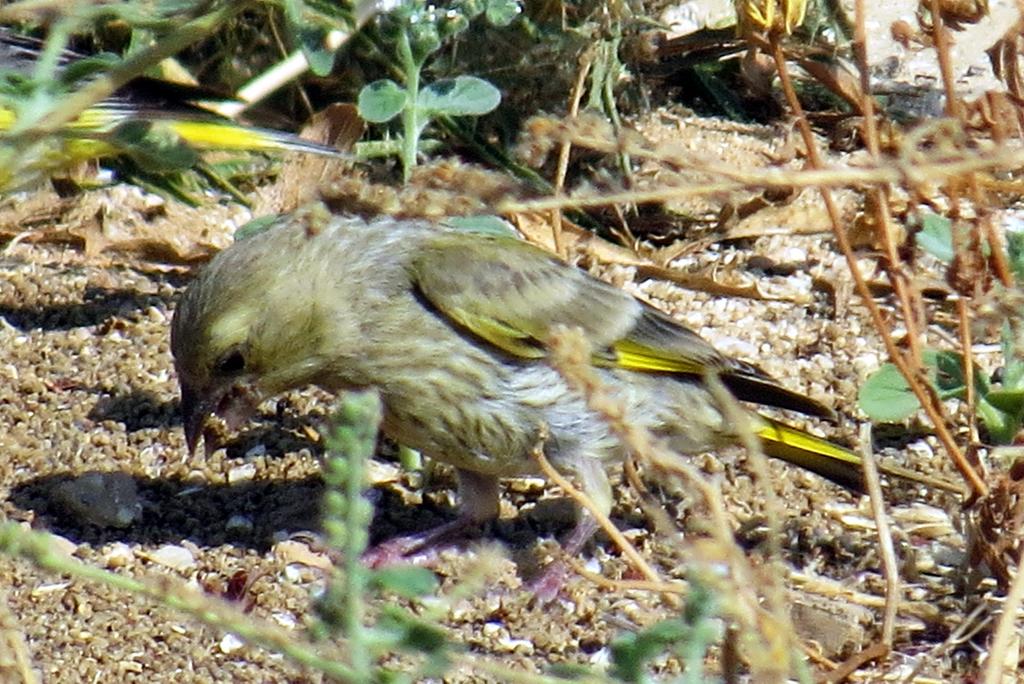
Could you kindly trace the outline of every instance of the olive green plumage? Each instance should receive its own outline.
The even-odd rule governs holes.
[[[423,222],[383,219],[371,222],[331,215],[319,204],[280,219],[272,227],[225,250],[206,267],[182,297],[173,321],[172,348],[181,385],[186,434],[190,448],[195,447],[209,414],[216,413],[236,424],[258,400],[311,383],[329,389],[377,387],[384,405],[384,430],[397,441],[453,466],[460,472],[465,517],[480,520],[497,514],[497,479],[535,471],[530,452],[546,429],[545,453],[556,466],[573,470],[602,508],[610,507],[611,499],[603,464],[625,456],[610,428],[547,362],[546,340],[558,325],[580,328],[591,343],[598,376],[628,410],[629,419],[646,427],[680,452],[691,453],[735,443],[739,439],[702,379],[712,369],[738,398],[823,415],[829,412],[810,399],[779,386],[756,367],[723,356],[693,332],[627,294],[561,262],[545,251],[513,238],[442,229]],[[854,489],[861,485],[859,459],[851,452],[750,411],[747,419],[767,451]]]

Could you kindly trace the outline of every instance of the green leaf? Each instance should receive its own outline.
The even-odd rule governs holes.
[[[932,213],[928,213],[921,218],[922,230],[915,236],[918,246],[945,263],[950,263],[955,255],[952,236],[952,223],[948,218]]]
[[[1007,243],[1007,251],[1008,259],[1016,281],[1018,283],[1024,282],[1024,231],[1018,230],[1008,230],[1004,232]]]
[[[1003,445],[1012,444],[1020,428],[1020,412],[1008,412],[989,401],[991,393],[978,396],[976,403],[976,411],[988,434],[988,438],[993,443]],[[1011,397],[1000,397],[999,401],[1006,406],[1012,406],[1014,402]]]
[[[486,10],[486,0],[459,0],[458,6],[460,14],[469,20],[475,19]]]
[[[131,157],[142,169],[152,172],[164,172],[185,170],[194,167],[199,161],[198,154],[179,136],[169,127],[160,122],[130,120],[118,125],[106,138],[118,151]]]
[[[691,627],[682,620],[671,619],[659,622],[639,632],[627,634],[613,640],[611,644],[611,657],[613,665],[613,675],[626,682],[641,682],[649,660],[661,654],[670,646],[686,639],[691,634]]]
[[[469,18],[462,13],[458,12],[448,12],[437,24],[439,39],[444,42],[466,30],[469,26]]]
[[[408,565],[400,565],[372,571],[371,580],[373,585],[379,589],[391,592],[406,598],[415,598],[433,593],[437,589],[438,583],[435,574],[426,568]]]
[[[977,366],[974,370],[975,406],[979,418],[993,444],[1011,444],[1019,432],[1024,414],[1024,387],[1019,388],[1006,386],[994,389]],[[919,408],[919,404],[902,376],[893,364],[886,364],[864,382],[858,400],[860,407],[876,422],[897,422],[906,418]],[[926,350],[921,354],[929,382],[936,390],[941,399],[962,398],[965,394],[965,381],[962,371],[962,357],[954,352]]]
[[[234,241],[238,242],[259,234],[274,226],[282,214],[271,214],[264,216],[258,217],[251,220],[236,230],[234,234]]]
[[[504,237],[519,237],[512,225],[500,217],[492,215],[476,215],[478,216],[451,217],[443,221],[442,224],[451,228],[462,231]]]
[[[858,404],[871,420],[878,422],[898,422],[904,420],[921,407],[902,374],[894,364],[884,364],[878,371],[870,376],[861,387],[858,396]],[[965,390],[960,355],[948,351],[923,350],[922,360],[930,382],[943,400],[963,396]],[[976,373],[975,378],[987,391],[987,383]]]
[[[59,74],[59,78],[62,84],[70,86],[116,67],[121,63],[121,59],[114,54],[104,52],[75,60],[62,68]]]
[[[424,10],[413,15],[405,28],[408,38],[413,58],[418,65],[422,66],[429,55],[437,51],[441,46],[441,38],[437,21],[437,11]]]
[[[682,657],[688,677],[678,681],[695,682],[711,682],[702,671],[709,646],[721,639],[721,629],[716,619],[718,602],[715,593],[697,576],[692,579],[691,591],[683,612],[683,619],[668,619],[637,632],[616,638],[611,644],[612,674],[620,680],[627,682],[647,682],[646,670],[650,661],[669,653],[674,653]]]
[[[1021,336],[1022,330],[1022,321],[1014,317],[1009,317],[1003,324],[1001,331],[1001,349],[1005,366],[1002,381],[1003,389],[1015,389],[1024,387],[1024,349],[1022,345],[1024,341]]]
[[[407,97],[406,90],[390,79],[382,79],[369,84],[362,89],[358,97],[358,107],[360,115],[364,119],[373,123],[383,123],[389,121],[400,113],[406,105]]]
[[[955,352],[930,350],[926,349],[922,353],[922,360],[928,375],[928,379],[936,389],[941,400],[963,396],[965,388],[965,379],[963,375],[963,359],[961,355]],[[988,390],[987,380],[978,367],[974,367],[975,390],[985,394]]]
[[[446,632],[436,624],[423,620],[396,606],[383,606],[376,630],[382,634],[386,634],[398,645],[407,649],[426,654],[440,655],[448,648]]]
[[[993,389],[987,393],[985,397],[986,401],[996,408],[1003,412],[1018,415],[1024,415],[1024,388],[1019,388],[1015,389]]]
[[[518,17],[523,11],[521,3],[517,0],[488,0],[485,15],[489,23],[497,27],[504,27],[508,25]]]
[[[469,76],[460,76],[454,79],[447,79],[435,82],[423,89],[419,96],[417,104],[420,109],[429,115],[440,114],[451,116],[483,115],[493,111],[501,102],[501,94],[492,84],[480,78]]]
[[[289,29],[293,37],[298,43],[312,72],[318,76],[327,76],[333,69],[337,50],[326,49],[327,36],[330,31],[329,24],[330,18],[324,16],[305,3],[298,0],[284,0],[283,4]]]
[[[920,403],[909,387],[904,377],[894,364],[886,363],[865,380],[858,393],[858,404],[873,422],[899,422],[907,418],[920,408]]]
[[[295,32],[311,72],[317,76],[324,77],[333,72],[337,51],[326,48],[327,40],[327,31],[318,29],[309,29],[303,28]]]

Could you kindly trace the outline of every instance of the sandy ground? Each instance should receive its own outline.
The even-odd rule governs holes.
[[[55,535],[53,543],[82,561],[134,577],[171,575],[219,596],[239,582],[249,584],[240,602],[254,615],[296,632],[309,620],[311,597],[324,585],[316,541],[307,532],[317,532],[321,447],[314,430],[330,412],[331,398],[318,392],[295,393],[268,405],[220,451],[190,457],[184,446],[167,334],[176,298],[190,278],[189,269],[160,265],[149,250],[105,251],[112,230],[192,229],[200,222],[204,247],[222,247],[243,218],[221,207],[186,214],[137,209],[111,216],[126,198],[90,195],[76,216],[72,247],[25,240],[0,252],[0,507],[3,517]],[[769,300],[708,295],[649,277],[629,263],[609,263],[592,254],[574,255],[597,275],[655,303],[712,341],[724,352],[758,363],[790,388],[807,392],[840,412],[837,425],[814,424],[811,429],[849,445],[862,419],[854,408],[857,387],[885,359],[826,234],[823,212],[809,192],[732,225],[729,244],[711,244],[673,261],[673,267],[759,288]],[[521,586],[543,562],[545,545],[571,527],[571,507],[539,478],[511,481],[504,492],[502,519],[479,540],[445,553],[433,567],[448,598],[454,595],[476,576],[480,589],[444,603],[443,623],[451,638],[472,653],[536,673],[558,663],[606,664],[612,637],[678,614],[670,604],[645,591],[606,588],[572,576],[560,599],[548,607],[533,606]],[[43,681],[212,682],[318,681],[316,676],[269,652],[245,644],[141,598],[42,571],[23,561],[0,555],[0,633],[19,637]],[[773,462],[771,487],[783,507],[780,548],[793,624],[814,653],[837,661],[878,638],[883,588],[867,502],[804,472]],[[908,603],[897,624],[896,652],[883,670],[894,677],[916,668],[942,682],[978,671],[976,646],[941,649],[971,603],[955,498],[897,486],[888,492]],[[435,469],[424,492],[395,464],[393,445],[384,445],[375,472],[375,541],[451,518],[455,497],[449,472]],[[635,125],[650,140],[673,139],[727,164],[775,163],[791,145],[787,130],[692,122],[679,112],[658,112]],[[734,533],[757,568],[765,551],[765,489],[754,485],[738,450],[694,458],[695,465],[722,481]],[[658,533],[629,488],[619,487],[613,519],[651,563],[669,578],[686,572],[670,537]],[[899,432],[889,459],[936,475],[950,468],[931,443]],[[636,577],[613,545],[601,537],[586,550],[588,568],[610,578]],[[678,531],[698,526],[684,491],[653,488]],[[99,234],[82,220],[105,202],[107,219]],[[51,207],[51,197],[27,197],[19,208]],[[460,668],[450,681],[484,681],[488,678]],[[658,667],[674,672],[679,662],[669,658]],[[675,209],[714,212],[718,205]],[[663,169],[639,169],[654,178]]]
[[[320,393],[299,393],[265,406],[261,415],[217,453],[188,457],[180,426],[176,383],[168,349],[168,327],[176,296],[188,281],[186,270],[163,268],[129,257],[86,257],[77,249],[21,244],[7,251],[0,263],[0,346],[4,351],[0,397],[2,506],[6,517],[54,533],[77,559],[132,576],[170,574],[219,594],[239,572],[252,583],[243,599],[255,615],[295,630],[308,619],[310,595],[322,584],[322,572],[302,563],[296,544],[314,554],[307,536],[293,539],[296,532],[317,531],[320,447],[305,426],[316,426],[330,411],[330,398]],[[814,292],[815,277],[840,284],[842,268],[821,237],[774,236],[692,257],[693,263],[733,264],[729,271],[805,303],[713,297],[654,280],[637,281],[629,266],[598,267],[596,272],[660,304],[731,353],[760,362],[786,384],[819,396],[848,417],[856,386],[880,358],[854,308],[840,321],[825,296]],[[278,656],[236,642],[161,607],[92,584],[56,577],[4,556],[0,561],[8,608],[44,681],[95,681],[115,676],[126,681],[305,681],[307,675]],[[501,520],[484,540],[504,559],[488,565],[488,590],[452,604],[445,620],[454,640],[522,669],[537,671],[557,662],[601,663],[613,635],[675,614],[672,608],[645,591],[610,591],[579,578],[571,579],[561,601],[545,608],[532,606],[520,586],[544,557],[536,541],[565,533],[571,523],[571,507],[536,478],[510,482]],[[809,474],[775,463],[773,488],[785,504],[783,558],[799,574],[790,581],[798,630],[824,644],[824,654],[835,658],[866,644],[877,632],[878,607],[865,607],[863,596],[879,596],[881,584],[864,502]],[[451,517],[455,499],[450,476],[439,470],[422,496],[389,460],[377,467],[377,540]],[[924,508],[913,492],[893,492],[902,519],[901,546],[926,573],[920,587],[941,586],[962,545],[941,508]],[[705,471],[721,474],[738,536],[755,557],[764,541],[763,494],[729,452],[696,460]],[[674,576],[678,550],[651,531],[650,522],[624,487],[613,517],[656,568]],[[933,647],[950,628],[941,615],[904,617],[899,642],[916,653]],[[435,569],[447,593],[478,569],[476,552],[463,548],[446,553]],[[627,565],[606,539],[588,550],[591,568],[609,577],[632,576]],[[694,514],[676,492],[661,490],[661,502],[683,530]],[[916,468],[941,467],[941,459],[921,444],[910,453]],[[921,510],[939,517],[943,534],[917,535]],[[107,473],[106,478],[68,490],[66,482],[85,473]],[[857,424],[846,417],[840,429],[818,426],[842,440]],[[756,254],[775,263],[786,276],[766,274]],[[932,497],[931,503],[955,509],[949,498]]]

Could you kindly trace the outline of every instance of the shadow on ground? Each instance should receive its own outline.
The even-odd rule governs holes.
[[[167,311],[175,299],[165,295],[142,293],[133,289],[113,289],[86,287],[82,301],[62,303],[32,304],[27,306],[9,305],[0,305],[0,317],[15,327],[25,331],[32,330],[52,331],[67,330],[79,327],[100,326],[118,317],[123,318],[153,306]]]
[[[295,480],[249,481],[226,484],[214,484],[174,478],[154,479],[117,472],[103,472],[102,476],[130,480],[140,506],[138,517],[124,527],[95,524],[68,504],[60,489],[68,483],[100,473],[93,471],[89,473],[57,473],[34,478],[15,487],[8,501],[20,510],[34,512],[36,525],[76,542],[96,546],[117,542],[146,545],[177,543],[184,539],[205,547],[230,544],[265,552],[276,542],[294,533],[320,531],[321,503],[324,487],[321,477],[313,476]],[[456,511],[450,507],[426,502],[416,505],[405,503],[399,494],[382,486],[369,491],[376,512],[370,532],[372,544],[398,535],[413,534],[454,519]]]

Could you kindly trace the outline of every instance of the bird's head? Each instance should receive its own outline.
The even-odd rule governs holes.
[[[194,452],[211,416],[222,417],[230,429],[235,429],[254,413],[261,400],[314,381],[321,364],[318,348],[322,338],[316,303],[312,295],[316,280],[303,267],[304,255],[302,245],[270,236],[260,235],[244,240],[218,255],[189,287],[180,300],[172,322],[171,348],[179,380],[185,437],[190,452]]]

